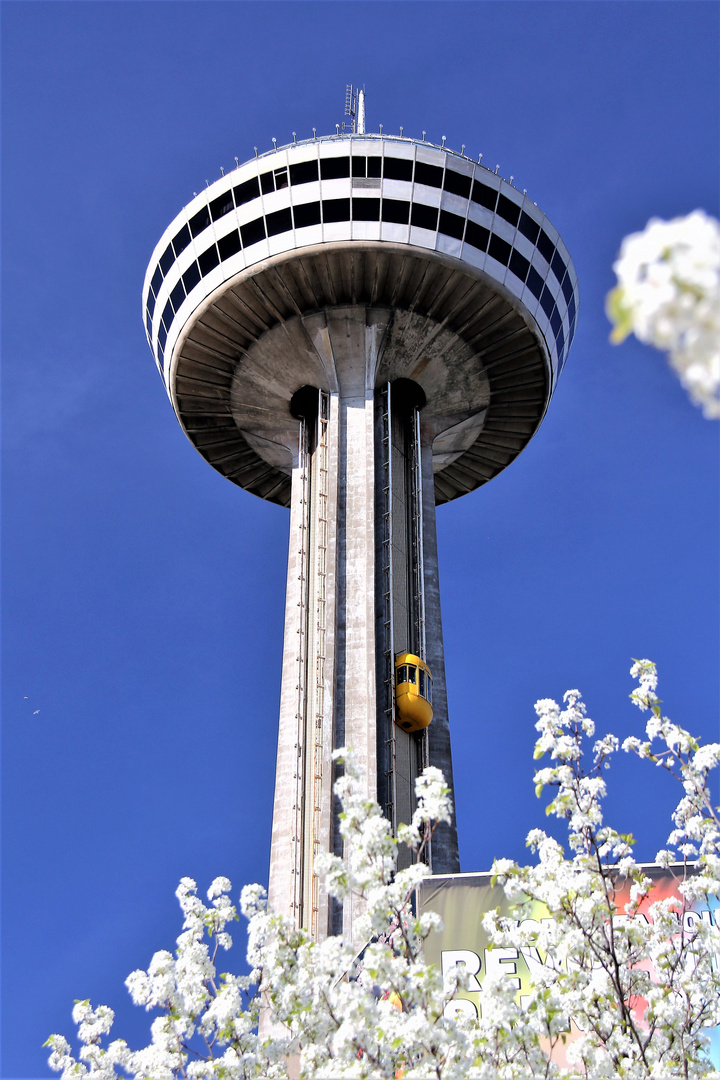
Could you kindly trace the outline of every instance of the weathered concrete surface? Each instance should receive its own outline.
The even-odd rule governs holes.
[[[291,504],[282,673],[270,866],[268,891],[274,910],[294,918],[298,908],[299,898],[297,892],[301,883],[295,881],[297,857],[295,846],[298,841],[302,795],[302,723],[299,698],[299,644],[301,633],[303,577],[302,568],[302,521],[305,511],[301,467],[296,455],[293,471],[293,500]]]
[[[271,905],[322,936],[331,928],[331,913],[322,887],[312,887],[317,851],[338,849],[332,805],[332,749],[341,745],[352,746],[365,777],[367,797],[377,798],[379,714],[384,711],[376,680],[378,642],[375,617],[377,601],[375,464],[380,450],[376,443],[374,398],[387,324],[376,312],[347,307],[310,317],[291,332],[312,345],[315,359],[308,372],[330,393],[327,432],[326,536],[318,526],[319,450],[311,451],[304,471],[296,450],[293,468],[283,668],[269,891]],[[433,672],[438,736],[430,741],[430,761],[451,776],[451,767],[437,577],[431,447],[429,443],[424,448],[424,513],[428,659]],[[412,782],[417,772],[415,742],[398,729],[404,753],[399,756],[400,819],[408,821],[413,809]],[[457,841],[453,825],[435,845],[442,873],[457,870]],[[347,900],[342,914],[343,934],[354,943],[357,901]],[[289,417],[286,442],[298,439],[298,421]],[[408,559],[410,537],[398,535],[402,558]],[[312,804],[315,784],[322,792],[321,809],[315,813]],[[325,567],[324,589],[315,571],[320,559]]]
[[[452,792],[453,788],[453,776],[440,600],[439,575],[434,495],[432,485],[432,448],[426,444],[422,450],[424,514],[424,565],[427,662],[433,675],[433,720],[428,730],[430,764],[442,770]],[[454,817],[451,825],[439,824],[432,840],[431,865],[434,874],[449,874],[460,872],[457,829]]]
[[[264,498],[289,506],[295,433],[288,407],[292,394],[303,385],[315,385],[334,393],[338,388],[328,326],[340,312],[355,309],[379,344],[374,377],[366,383],[371,389],[389,379],[407,377],[421,384],[427,398],[426,430],[439,439],[434,457],[435,500],[439,503],[471,491],[506,467],[530,440],[543,417],[551,389],[547,355],[539,331],[525,309],[479,271],[448,256],[408,246],[355,242],[351,245],[325,244],[271,259],[225,283],[197,313],[178,340],[173,403],[184,430],[200,452],[223,475]]]

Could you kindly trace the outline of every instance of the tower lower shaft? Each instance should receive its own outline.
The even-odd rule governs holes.
[[[351,745],[362,768],[368,797],[379,800],[394,827],[410,819],[415,808],[414,781],[426,763],[438,765],[452,784],[435,537],[435,513],[430,445],[424,445],[419,408],[390,385],[376,391],[351,374],[364,368],[356,363],[336,366],[339,387],[330,393],[316,392],[299,423],[298,451],[293,471],[282,688],[269,889],[270,904],[319,937],[340,932],[352,942],[357,901],[347,901],[343,910],[329,904],[316,869],[320,851],[341,851],[332,791],[335,772],[332,750]],[[405,650],[427,659],[433,673],[434,720],[426,732],[406,733],[394,721],[394,658]],[[459,870],[454,825],[433,839],[433,870],[445,873]],[[372,349],[367,346],[364,369],[370,382],[374,370]],[[412,857],[407,849],[399,854],[401,866]],[[359,330],[351,323],[346,338]]]

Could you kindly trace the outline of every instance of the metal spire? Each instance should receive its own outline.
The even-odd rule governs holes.
[[[364,134],[366,130],[365,125],[365,93],[364,89],[356,89],[349,83],[346,87],[345,114],[351,118],[353,134]]]
[[[365,93],[364,89],[359,89],[357,93],[357,110],[356,131],[360,134],[364,134],[366,130],[365,123]]]

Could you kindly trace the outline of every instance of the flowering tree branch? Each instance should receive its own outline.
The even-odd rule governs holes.
[[[640,340],[665,352],[692,400],[701,407],[707,418],[720,418],[720,224],[700,210],[685,217],[666,222],[652,218],[644,231],[625,237],[614,268],[619,283],[607,296],[607,314],[615,326],[610,339],[618,343],[632,333]]]
[[[720,1078],[707,1059],[707,1029],[720,1024],[719,930],[689,913],[691,902],[720,891],[719,824],[710,796],[709,775],[720,759],[719,745],[704,746],[661,713],[654,665],[641,660],[631,669],[638,683],[631,700],[650,715],[644,739],[628,738],[622,748],[673,773],[684,787],[666,849],[657,858],[667,866],[680,855],[687,869],[677,898],[649,903],[650,881],[633,859],[631,839],[603,822],[604,775],[619,747],[613,735],[598,739],[578,691],[567,692],[562,705],[548,699],[538,702],[536,758],[549,755],[551,763],[535,772],[536,792],[555,791],[546,812],[567,823],[569,856],[557,840],[538,828],[527,839],[538,860],[528,867],[497,859],[493,872],[516,907],[512,919],[491,911],[484,918],[495,948],[518,950],[532,968],[533,986],[522,996],[506,974],[485,975],[477,1019],[447,1005],[468,983],[468,974],[458,965],[443,977],[423,956],[423,941],[440,926],[436,914],[414,910],[414,890],[429,870],[421,859],[397,872],[397,844],[406,843],[420,857],[438,821],[450,819],[449,793],[439,770],[427,769],[417,784],[418,810],[395,837],[377,804],[365,798],[352,752],[342,752],[346,770],[336,785],[343,807],[340,824],[345,856],[325,855],[323,868],[329,893],[341,900],[353,893],[363,898],[362,931],[367,944],[359,956],[338,937],[318,942],[267,907],[260,886],[243,888],[240,907],[248,922],[248,958],[253,970],[245,977],[217,973],[217,959],[232,943],[226,927],[237,918],[227,879],[216,879],[202,902],[193,881],[183,878],[177,892],[184,920],[175,954],[157,952],[146,971],[135,971],[126,982],[135,1003],[155,1012],[148,1046],[133,1052],[122,1039],[107,1043],[114,1016],[109,1008],[79,1001],[73,1011],[81,1049],[75,1058],[65,1037],[52,1035],[50,1064],[68,1080],[242,1080],[299,1077],[432,1078],[443,1080],[537,1077]],[[529,902],[544,904],[549,919],[527,917]],[[271,1035],[256,1032],[261,1008],[268,1011]],[[619,901],[620,887],[631,880],[629,903]]]

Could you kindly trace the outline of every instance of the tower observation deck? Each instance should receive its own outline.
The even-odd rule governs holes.
[[[490,481],[522,451],[540,425],[573,340],[578,300],[576,275],[561,237],[536,205],[495,173],[443,145],[362,130],[292,143],[251,159],[206,188],[171,223],[152,254],[143,289],[143,314],[148,340],[177,418],[190,441],[214,468],[245,490],[291,510],[280,714],[269,889],[269,901],[319,937],[342,930],[352,940],[353,908],[334,910],[320,886],[314,863],[320,850],[339,850],[332,790],[334,747],[353,746],[365,771],[368,795],[378,799],[394,826],[413,815],[415,778],[428,762],[452,778],[438,579],[435,508]],[[395,666],[406,653],[423,673],[433,718],[429,726],[407,731],[398,713]],[[459,870],[455,825],[438,828],[432,842],[432,872],[449,873]]]

